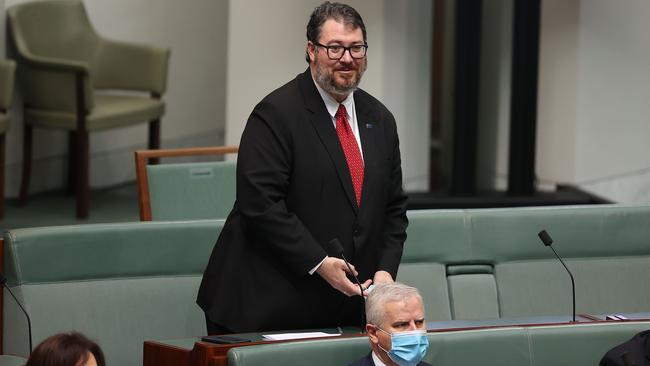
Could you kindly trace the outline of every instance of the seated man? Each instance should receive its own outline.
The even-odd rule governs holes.
[[[421,361],[427,351],[429,345],[426,333],[426,324],[422,299],[417,289],[398,282],[378,285],[371,291],[366,300],[367,333],[373,351],[365,357],[351,364],[351,366],[431,366]]]

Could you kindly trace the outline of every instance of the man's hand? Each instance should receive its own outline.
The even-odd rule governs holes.
[[[391,274],[386,271],[380,270],[375,273],[373,282],[375,285],[387,283],[393,283],[394,281],[391,275]]]
[[[316,271],[320,276],[328,282],[331,286],[347,296],[362,295],[367,296],[366,290],[373,280],[368,280],[361,285],[364,290],[362,294],[358,285],[349,280],[345,273],[349,273],[348,267],[342,259],[327,257]],[[349,265],[355,275],[358,275],[353,265]]]

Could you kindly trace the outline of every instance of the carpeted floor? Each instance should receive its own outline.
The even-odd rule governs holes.
[[[29,227],[94,223],[124,222],[139,221],[137,187],[134,183],[111,188],[91,190],[91,197],[89,218],[85,220],[78,220],[75,216],[75,195],[68,195],[62,191],[50,192],[31,196],[26,206],[18,206],[16,199],[8,199],[5,203],[5,217],[0,220],[0,232],[10,229]]]

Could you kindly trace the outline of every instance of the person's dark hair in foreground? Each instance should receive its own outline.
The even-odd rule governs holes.
[[[105,361],[103,353],[101,349],[97,344],[78,332],[56,334],[49,337],[40,343],[31,354],[25,366],[105,366]]]

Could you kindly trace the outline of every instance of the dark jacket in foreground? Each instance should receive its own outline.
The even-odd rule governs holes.
[[[645,366],[650,365],[650,329],[637,334],[631,339],[615,347],[606,353],[600,363],[600,366]]]

